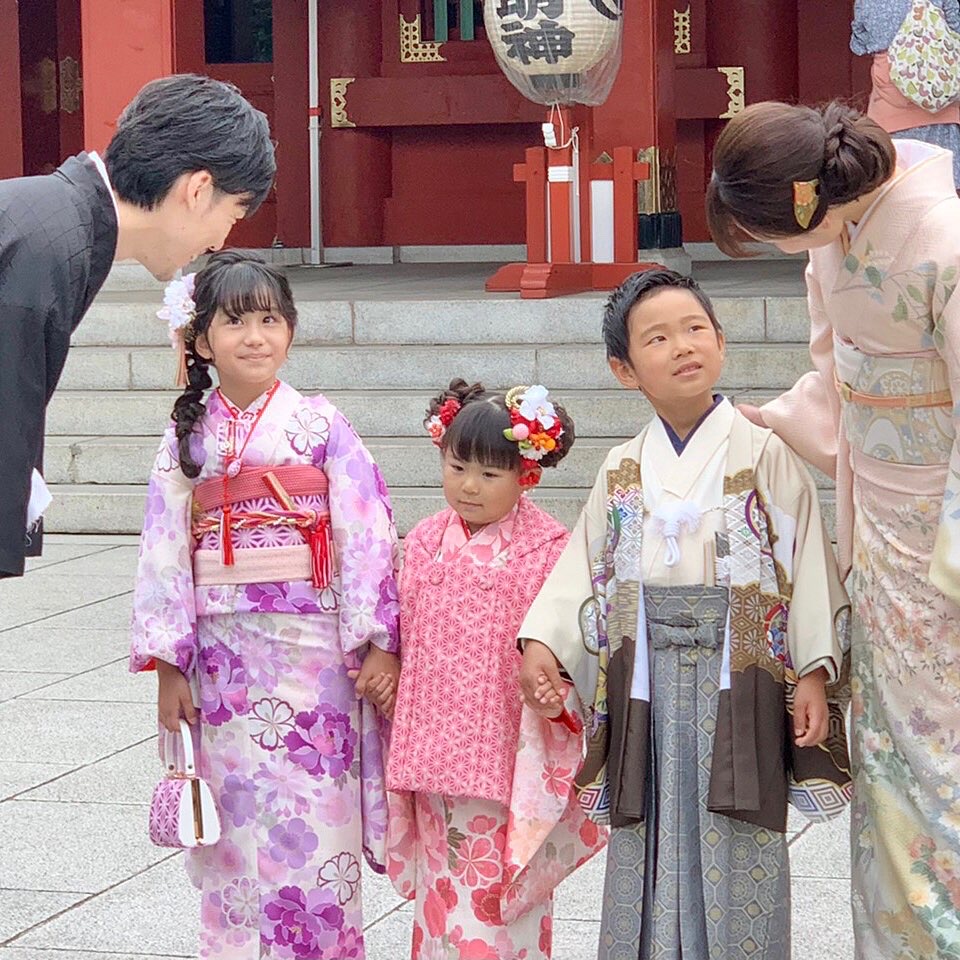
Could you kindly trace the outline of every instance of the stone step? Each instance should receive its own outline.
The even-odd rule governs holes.
[[[600,344],[604,297],[588,296],[535,301],[496,297],[425,300],[326,300],[297,298],[299,318],[295,346],[318,346],[336,343],[361,345],[458,344]],[[155,316],[163,298],[153,293],[100,294],[72,338],[74,346],[165,346],[168,342],[167,324]],[[796,297],[747,297],[725,296],[715,298],[715,310],[729,342],[805,342],[809,334],[805,299]]]
[[[317,347],[295,346],[281,376],[303,391],[375,389],[436,391],[453,376],[479,380],[491,386],[544,382],[553,390],[604,390],[617,386],[601,350],[577,345],[541,346],[502,344],[494,346],[406,346],[396,349],[350,345]],[[174,376],[174,355],[167,347],[81,347],[71,350],[60,383],[60,389],[97,391],[162,390],[170,386]],[[808,347],[798,344],[742,343],[729,351],[720,383],[722,389],[783,389],[790,386],[811,367]]]
[[[47,413],[47,437],[151,437],[157,443],[168,423],[177,391],[133,391],[104,393],[58,389],[51,400]],[[331,391],[326,394],[349,419],[362,437],[423,437],[423,419],[431,391],[379,391]],[[590,391],[569,390],[558,396],[574,418],[578,437],[613,437],[629,435],[651,417],[651,407],[639,393],[614,387],[608,390]],[[736,402],[764,402],[777,392],[746,389],[726,392]]]
[[[45,475],[49,484],[95,485],[108,484],[141,485],[146,483],[157,451],[157,439],[150,437],[58,437],[48,439],[45,451]],[[441,484],[439,454],[427,437],[372,440],[367,442],[368,448],[380,467],[389,486],[434,489]],[[559,468],[544,470],[542,486],[554,488],[590,488],[606,454],[618,441],[614,439],[589,439],[580,437]],[[821,487],[832,487],[831,479],[819,473],[815,477]]]
[[[140,532],[144,513],[145,487],[130,485],[76,485],[64,484],[51,487],[54,499],[46,515],[46,531],[58,534],[135,534]],[[399,534],[403,536],[422,518],[442,508],[444,504],[441,491],[402,487],[390,490]],[[568,527],[572,529],[588,491],[559,488],[541,488],[534,492],[534,499],[545,509]],[[832,491],[821,491],[821,502],[828,533],[834,539],[835,519],[835,499]]]

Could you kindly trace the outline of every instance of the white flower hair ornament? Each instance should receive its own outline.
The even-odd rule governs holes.
[[[186,340],[196,313],[194,297],[196,273],[190,273],[169,282],[165,288],[163,306],[157,312],[157,317],[167,322],[171,345],[177,353],[177,364],[176,386],[182,388],[187,385],[186,356]]]
[[[548,389],[542,385],[534,385],[529,387],[518,397],[519,403],[519,413],[527,421],[538,421],[545,432],[553,427],[556,417],[556,411],[554,405],[548,398]]]

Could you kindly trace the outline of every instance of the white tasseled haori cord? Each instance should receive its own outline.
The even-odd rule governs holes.
[[[651,513],[655,530],[664,538],[666,545],[666,553],[664,562],[667,567],[673,567],[679,562],[681,555],[678,539],[682,530],[693,533],[700,525],[701,511],[697,504],[691,501],[659,504]]]

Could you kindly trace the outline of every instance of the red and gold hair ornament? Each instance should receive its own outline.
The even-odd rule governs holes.
[[[516,386],[506,394],[505,402],[511,421],[511,427],[504,430],[505,439],[518,444],[521,460],[520,485],[526,487],[533,487],[539,483],[542,473],[541,459],[561,446],[563,431],[562,425],[545,387],[541,385],[525,386]]]
[[[434,444],[440,448],[442,444],[443,437],[456,415],[463,408],[461,403],[456,397],[448,397],[441,405],[437,413],[430,417],[427,423],[427,430]]]

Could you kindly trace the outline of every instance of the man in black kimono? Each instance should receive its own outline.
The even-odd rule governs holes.
[[[234,87],[206,77],[183,75],[159,79],[144,87],[119,118],[115,134],[102,159],[93,152],[70,158],[52,175],[0,181],[0,578],[22,575],[28,545],[38,539],[28,534],[28,504],[31,524],[45,488],[34,470],[41,462],[46,406],[62,373],[71,336],[105,280],[114,259],[136,259],[158,279],[170,279],[178,269],[209,250],[220,249],[235,221],[256,209],[270,190],[276,168],[266,117],[250,105]],[[109,403],[104,399],[104,429],[109,429]]]

